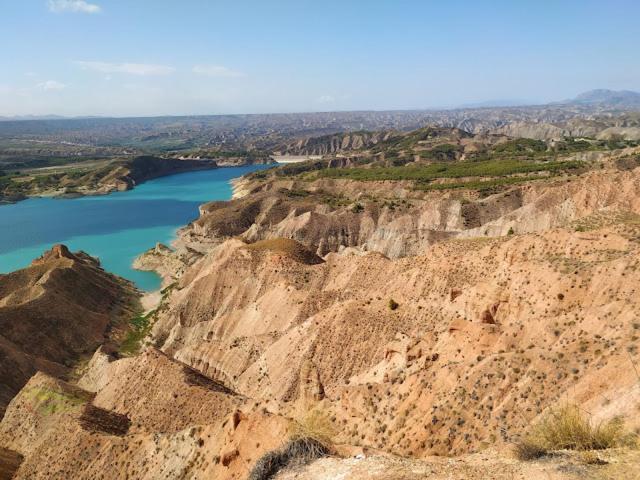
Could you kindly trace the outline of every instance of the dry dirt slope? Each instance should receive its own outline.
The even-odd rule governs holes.
[[[339,478],[421,478],[427,471],[439,478],[594,478],[609,471],[570,457],[523,464],[505,456],[510,446],[547,407],[566,402],[576,403],[596,420],[624,415],[627,429],[637,431],[640,396],[639,365],[640,211],[638,190],[640,171],[592,173],[570,182],[528,188],[489,221],[498,233],[513,224],[516,235],[418,242],[409,247],[418,255],[402,259],[362,251],[360,242],[320,258],[315,240],[340,231],[341,215],[360,222],[372,211],[334,213],[301,201],[293,205],[265,193],[245,202],[205,206],[201,220],[185,231],[184,241],[202,249],[181,264],[177,282],[165,291],[165,300],[156,313],[147,351],[133,358],[114,361],[98,351],[77,387],[38,374],[12,402],[0,427],[0,448],[25,457],[15,478],[245,478],[259,457],[287,441],[291,421],[311,408],[329,418],[342,452],[366,451],[373,456],[360,465],[350,460],[321,460],[304,471],[283,473],[313,479],[330,470]],[[366,227],[381,238],[404,237],[413,209],[377,215],[378,226]],[[634,478],[635,452],[606,452],[613,478]],[[457,228],[462,202],[446,197],[450,209],[429,211],[452,212],[452,233],[471,235],[473,229]],[[329,218],[319,229],[310,228],[309,218]],[[431,455],[463,455],[458,460],[436,461]],[[303,242],[276,238],[285,231]],[[363,466],[383,476],[362,476]],[[443,217],[427,216],[425,221],[441,221]],[[335,236],[330,251],[340,249]]]
[[[625,391],[626,405],[617,405],[620,414],[632,414],[639,400],[633,364],[637,363],[638,332],[639,218],[622,216],[622,224],[588,232],[565,230],[495,239],[451,241],[433,246],[425,256],[392,261],[380,255],[328,255],[325,263],[312,265],[297,262],[281,251],[255,252],[238,241],[228,241],[187,271],[153,331],[163,351],[253,398],[283,401],[296,399],[302,366],[311,361],[327,396],[325,408],[334,413],[344,442],[366,445],[402,455],[448,454],[474,451],[486,444],[511,440],[550,403],[566,396],[593,409],[614,413],[610,406]],[[390,309],[391,298],[400,306]]]
[[[57,245],[27,268],[5,275],[0,275],[0,362],[0,415],[12,398],[37,370],[59,376],[67,374],[71,365],[82,355],[90,355],[106,338],[107,330],[117,321],[129,317],[135,298],[135,292],[131,286],[102,270],[96,260],[82,253],[71,254],[65,246]]]
[[[414,472],[431,471],[435,478],[599,478],[582,475],[604,472],[570,457],[524,464],[488,450],[489,466],[475,456],[448,462],[431,459],[432,454],[466,454],[489,447],[502,452],[545,407],[568,397],[600,419],[625,414],[629,429],[637,428],[640,388],[633,366],[638,363],[638,286],[640,282],[640,224],[636,216],[616,216],[618,223],[600,229],[594,217],[589,231],[561,230],[489,240],[451,241],[435,245],[425,256],[392,261],[380,255],[330,255],[321,264],[289,241],[250,248],[238,240],[226,242],[192,267],[172,293],[155,326],[154,337],[165,353],[150,349],[136,358],[113,361],[98,351],[79,385],[82,391],[40,374],[13,400],[0,427],[0,446],[26,457],[15,478],[244,478],[260,456],[287,439],[289,418],[296,417],[302,398],[332,418],[336,428],[335,442],[374,452],[412,458],[405,466],[373,456],[364,463],[383,476],[362,476],[362,468],[336,460],[315,464],[299,478],[334,478],[317,474],[330,467],[337,478],[422,478]],[[605,457],[629,476],[637,457],[628,452]],[[129,426],[114,431],[108,425],[122,421]],[[399,307],[390,309],[391,298]]]

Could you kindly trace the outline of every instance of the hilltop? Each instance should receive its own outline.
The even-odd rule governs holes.
[[[71,367],[79,360],[92,354],[97,347],[106,343],[113,337],[119,325],[126,322],[136,307],[137,292],[125,281],[103,271],[96,260],[81,252],[71,253],[64,245],[57,245],[26,268],[9,274],[0,274],[0,348],[3,361],[0,370],[0,411],[4,410],[11,399],[37,370],[65,379],[71,372]]]

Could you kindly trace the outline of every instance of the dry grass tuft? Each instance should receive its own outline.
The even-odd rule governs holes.
[[[287,467],[306,464],[318,458],[326,456],[330,453],[328,447],[313,439],[309,438],[299,438],[291,440],[280,449],[275,451],[268,452],[258,460],[248,476],[248,480],[267,480],[271,479],[281,470]]]
[[[593,451],[582,452],[582,454],[580,457],[580,460],[583,464],[588,465],[606,465],[608,462],[603,459],[599,457],[597,453]]]
[[[534,460],[542,457],[548,454],[548,450],[536,442],[526,438],[521,440],[514,445],[514,453],[516,457],[520,460],[527,461]]]
[[[268,480],[272,478],[281,470],[288,467],[306,464],[318,458],[328,456],[331,452],[331,445],[336,432],[335,427],[328,414],[318,408],[308,409],[300,418],[293,421],[289,433],[290,439],[281,449],[268,452],[259,459],[249,475],[248,480]]]
[[[324,445],[328,446],[333,443],[333,439],[337,433],[336,428],[328,413],[318,408],[314,408],[308,410],[293,422],[290,429],[290,435],[292,439],[301,438],[311,438]]]
[[[575,405],[567,405],[549,411],[515,446],[515,456],[522,460],[530,460],[544,456],[551,451],[560,450],[576,450],[580,451],[599,450],[633,444],[635,440],[634,436],[625,430],[622,418],[617,417],[603,423],[595,423]]]

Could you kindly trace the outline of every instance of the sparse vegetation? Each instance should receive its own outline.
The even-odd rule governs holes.
[[[448,163],[436,163],[418,166],[355,168],[346,168],[324,169],[318,172],[320,176],[331,178],[344,178],[362,181],[375,181],[390,180],[394,181],[409,180],[421,182],[428,182],[438,179],[472,177],[498,177],[517,174],[537,172],[554,172],[577,169],[586,165],[581,161],[535,162],[519,160],[485,160],[487,161]]]
[[[620,158],[615,161],[616,167],[620,170],[632,170],[640,166],[640,156],[625,156],[627,157]]]
[[[606,422],[594,423],[585,412],[575,405],[566,405],[547,412],[545,416],[515,445],[515,455],[522,460],[529,460],[541,457],[552,451],[561,450],[575,450],[584,451],[611,448],[635,442],[635,436],[626,432],[622,418],[616,417]]]
[[[290,466],[299,465],[303,465],[321,457],[326,456],[330,453],[326,446],[314,439],[310,438],[297,438],[289,440],[280,450],[268,452],[259,459],[248,476],[248,480],[270,480],[282,469]]]
[[[494,152],[498,153],[513,154],[546,152],[547,146],[545,142],[541,140],[530,139],[526,138],[519,138],[517,139],[511,140],[497,145],[493,148]]]
[[[291,426],[290,433],[291,438],[309,438],[313,439],[327,447],[332,443],[337,431],[328,413],[318,408],[311,408],[293,422]]]
[[[90,396],[80,391],[66,391],[60,388],[38,387],[33,387],[25,392],[25,396],[32,402],[32,407],[42,415],[46,416],[67,411],[84,404],[90,399]]]
[[[309,410],[300,418],[292,422],[289,441],[280,449],[266,453],[258,461],[249,475],[248,480],[267,480],[273,478],[281,469],[296,465],[303,465],[316,459],[329,455],[331,451],[330,446],[335,435],[335,428],[327,413],[316,408]]]
[[[397,309],[398,309],[399,305],[394,299],[389,299],[388,305],[389,309],[393,311]]]
[[[130,356],[135,355],[139,352],[142,345],[142,342],[149,333],[152,325],[151,321],[155,311],[144,315],[139,315],[133,318],[130,322],[129,330],[126,335],[120,346],[119,353],[125,356]]]

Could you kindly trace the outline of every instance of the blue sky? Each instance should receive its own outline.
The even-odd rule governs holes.
[[[327,0],[0,0],[0,115],[52,114],[69,115],[151,115],[285,112],[372,109],[400,109],[454,106],[491,100],[557,101],[594,88],[640,90],[640,0],[494,0]]]

